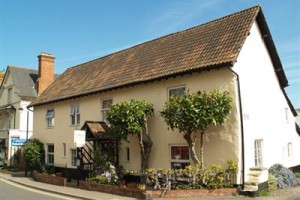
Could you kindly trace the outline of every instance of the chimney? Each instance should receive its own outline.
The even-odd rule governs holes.
[[[55,58],[53,55],[46,53],[41,53],[38,57],[39,67],[38,74],[39,76],[37,82],[37,91],[38,97],[54,80],[54,62]]]

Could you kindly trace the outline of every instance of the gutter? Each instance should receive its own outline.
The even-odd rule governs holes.
[[[241,179],[242,186],[242,190],[244,189],[245,179],[245,151],[244,130],[243,118],[242,103],[241,92],[240,87],[240,83],[239,76],[236,72],[231,69],[231,67],[228,67],[229,70],[233,73],[236,78],[237,83],[238,93],[239,107],[240,113],[241,133],[241,144],[242,168],[241,173],[243,174],[241,175],[242,181]]]

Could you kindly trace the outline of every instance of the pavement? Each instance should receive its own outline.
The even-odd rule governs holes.
[[[137,198],[134,198],[126,197],[99,192],[86,190],[82,189],[64,186],[58,186],[44,183],[35,181],[30,177],[25,177],[25,175],[24,171],[15,172],[11,172],[3,169],[1,170],[0,171],[0,178],[7,180],[14,183],[19,184],[26,187],[52,193],[69,197],[76,199],[89,200],[133,200]]]

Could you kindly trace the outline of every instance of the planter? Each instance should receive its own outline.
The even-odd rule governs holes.
[[[79,187],[83,189],[91,190],[96,191],[125,196],[141,199],[148,199],[164,197],[170,198],[185,197],[208,196],[212,195],[213,196],[229,196],[237,192],[235,188],[226,188],[210,190],[205,189],[177,190],[145,190],[136,188],[132,188],[128,187],[123,184],[121,184],[118,186],[92,183],[84,181],[80,181],[79,183]]]
[[[42,174],[34,170],[32,173],[32,175],[33,179],[37,181],[46,183],[54,185],[65,186],[66,186],[66,178],[62,177],[58,177],[54,175]]]

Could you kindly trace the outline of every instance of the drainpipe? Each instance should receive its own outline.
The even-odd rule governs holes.
[[[242,102],[241,95],[240,84],[239,75],[229,67],[228,69],[233,73],[236,78],[237,82],[238,95],[239,105],[240,114],[241,132],[241,145],[242,163],[242,177],[241,175],[242,181],[241,179],[242,185],[242,190],[244,189],[245,177],[245,173],[244,175],[245,169],[245,160],[244,143],[244,130],[243,119]]]

